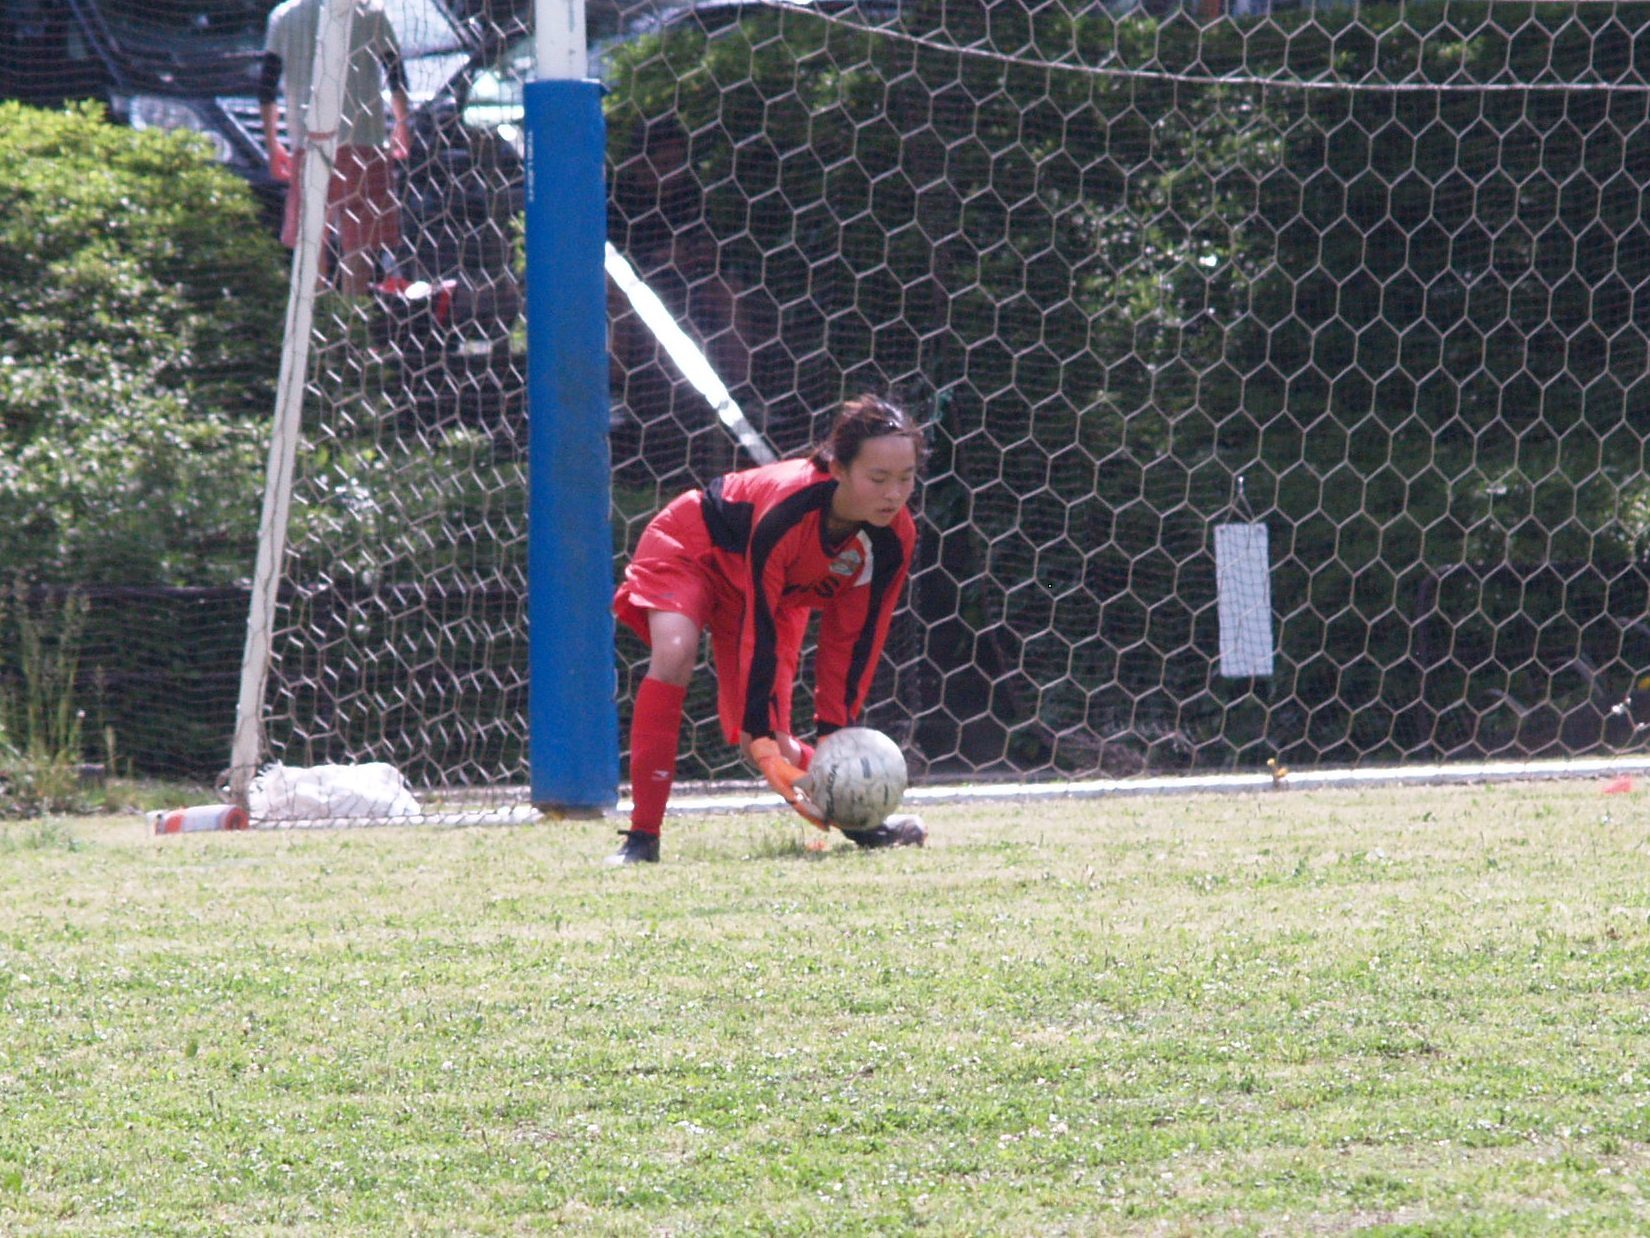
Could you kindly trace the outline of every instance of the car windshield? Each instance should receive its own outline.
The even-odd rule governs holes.
[[[275,6],[274,0],[99,0],[98,8],[116,38],[131,50],[169,54],[189,55],[260,51],[263,45],[268,14]],[[460,51],[464,45],[455,22],[438,0],[382,0],[406,58]]]
[[[476,74],[471,82],[463,114],[464,123],[484,128],[494,128],[508,124],[520,124],[523,112],[523,84],[534,76],[535,46],[532,36],[525,36],[507,44],[497,56]]]
[[[434,0],[383,0],[383,6],[399,39],[403,56],[409,58],[463,50],[465,46],[454,21],[445,8]]]

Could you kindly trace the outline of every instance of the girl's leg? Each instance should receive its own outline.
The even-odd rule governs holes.
[[[648,672],[638,689],[630,734],[632,799],[631,830],[636,833],[658,835],[675,774],[683,705],[698,655],[700,628],[694,620],[683,614],[654,610],[648,612],[651,652]]]

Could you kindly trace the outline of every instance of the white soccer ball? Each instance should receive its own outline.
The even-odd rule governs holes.
[[[909,778],[904,755],[893,739],[870,727],[849,727],[833,732],[820,740],[807,773],[797,784],[831,824],[850,830],[875,829],[899,807]]]

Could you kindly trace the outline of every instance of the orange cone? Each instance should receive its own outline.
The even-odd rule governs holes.
[[[206,805],[151,813],[155,834],[163,835],[212,830],[246,830],[250,824],[245,810],[235,805]]]

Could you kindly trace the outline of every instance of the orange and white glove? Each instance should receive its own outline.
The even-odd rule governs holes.
[[[750,745],[751,755],[768,783],[800,815],[820,829],[829,829],[828,824],[803,791],[795,785],[804,775],[804,771],[784,759],[774,738],[764,737],[752,741]]]

